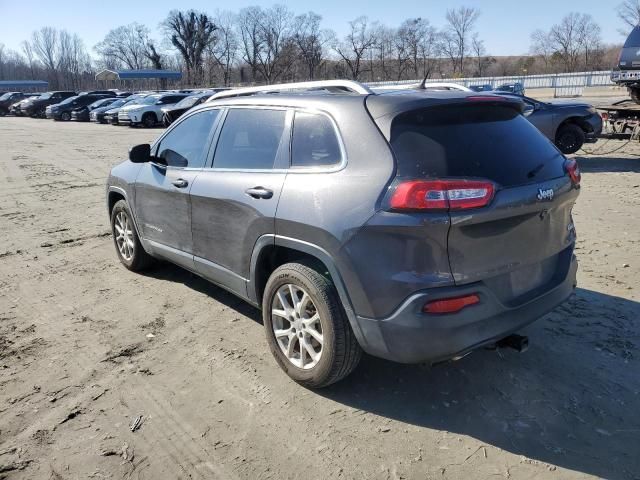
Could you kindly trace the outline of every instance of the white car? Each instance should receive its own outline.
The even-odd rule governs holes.
[[[125,106],[120,109],[118,113],[118,123],[122,125],[131,125],[129,126],[142,125],[148,128],[153,127],[159,123],[162,119],[162,108],[173,105],[190,95],[189,94],[175,93],[159,93],[146,96],[138,101],[134,104]]]

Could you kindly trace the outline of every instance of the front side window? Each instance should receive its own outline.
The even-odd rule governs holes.
[[[341,160],[341,148],[335,130],[330,120],[326,115],[302,112],[296,112],[293,129],[291,167],[307,167],[326,166],[339,164]]]
[[[168,166],[184,168],[202,168],[206,157],[205,152],[209,144],[209,135],[219,113],[219,110],[210,110],[202,111],[190,116],[181,122],[166,135],[161,141],[158,150],[158,155]]]
[[[286,112],[284,110],[252,109],[231,109],[228,113],[218,141],[213,164],[213,168],[248,169],[273,169],[285,127]]]

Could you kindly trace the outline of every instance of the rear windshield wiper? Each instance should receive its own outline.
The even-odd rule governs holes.
[[[532,178],[534,177],[544,168],[545,164],[543,163],[541,163],[529,172],[528,171],[527,176],[528,178]]]

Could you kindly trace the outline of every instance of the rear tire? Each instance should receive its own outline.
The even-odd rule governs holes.
[[[273,355],[280,366],[293,380],[308,388],[321,388],[341,380],[354,370],[362,355],[362,351],[355,337],[334,286],[330,280],[308,266],[297,263],[289,263],[277,268],[270,277],[266,285],[262,303],[263,319],[267,341]]]
[[[63,112],[60,117],[62,121],[70,121],[71,119],[71,114],[68,112]]]
[[[565,124],[560,127],[556,135],[555,145],[560,149],[563,154],[572,154],[578,151],[584,144],[586,136],[582,128],[574,124]]]
[[[111,219],[112,235],[117,255],[121,263],[128,269],[132,271],[141,271],[150,266],[155,260],[144,249],[139,239],[127,202],[124,200],[119,200],[114,206],[111,213]]]

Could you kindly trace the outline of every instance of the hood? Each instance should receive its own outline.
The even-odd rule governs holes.
[[[137,104],[133,105],[129,105],[117,108],[119,109],[117,110],[124,111],[128,111],[144,108],[145,106]]]

